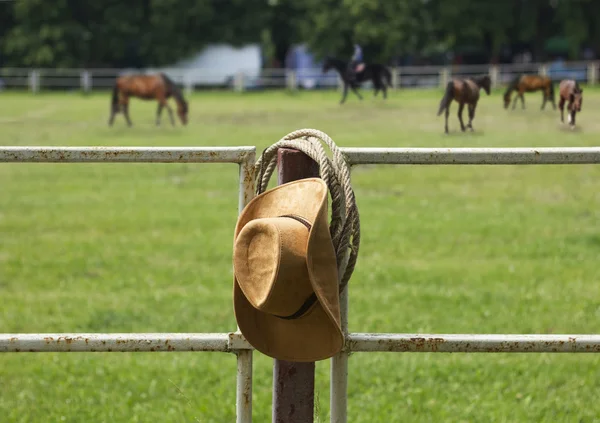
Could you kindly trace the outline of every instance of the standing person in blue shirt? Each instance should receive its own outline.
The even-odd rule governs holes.
[[[349,78],[350,82],[354,82],[356,78],[356,74],[361,71],[364,66],[363,61],[363,56],[362,49],[359,44],[354,44],[354,52],[349,65]]]

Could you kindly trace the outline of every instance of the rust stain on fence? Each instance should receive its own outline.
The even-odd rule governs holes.
[[[397,336],[393,334],[389,336],[381,334],[351,334],[347,342],[346,351],[354,351],[417,352],[436,352],[455,353],[459,352],[482,353],[486,352],[493,353],[525,353],[548,352],[560,353],[579,352],[600,352],[600,340],[594,335],[584,335],[580,337],[566,336],[561,339],[548,339],[543,335],[536,336],[516,335],[516,339],[501,339],[505,336],[483,335],[449,335],[427,336]]]
[[[62,147],[0,147],[0,162],[103,162],[158,163],[241,163],[245,161],[249,154],[253,154],[255,147],[222,147],[218,148],[198,147],[176,147],[172,148],[160,147]]]
[[[254,182],[254,167],[250,165],[251,166],[245,166],[244,169],[243,181],[245,186],[253,186]]]
[[[408,339],[399,341],[390,339],[381,339],[377,341],[382,350],[393,352],[400,352],[421,351],[434,352],[438,351],[439,345],[443,344],[447,341],[441,338],[432,338],[415,337]],[[356,341],[349,340],[347,349],[351,351],[355,349]]]

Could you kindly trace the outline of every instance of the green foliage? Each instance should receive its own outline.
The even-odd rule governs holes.
[[[600,42],[600,25],[594,25],[600,14],[590,15],[588,11],[600,9],[600,5],[591,0],[570,1],[560,0],[509,0],[485,2],[470,0],[298,0],[306,5],[306,20],[301,26],[303,37],[319,55],[332,54],[351,56],[351,43],[358,42],[364,46],[370,60],[389,61],[392,56],[406,54],[427,55],[463,46],[487,51],[492,56],[497,56],[504,44],[521,41],[531,44],[537,59],[544,59],[544,41],[551,36],[568,34],[573,56],[577,54],[582,44],[593,37]]]
[[[547,57],[546,42],[553,37],[567,37],[569,57],[577,58],[583,46],[600,46],[600,2],[593,0],[508,0],[496,1],[456,0],[136,0],[125,2],[102,0],[88,2],[77,0],[20,0],[0,3],[0,60],[8,65],[64,67],[71,66],[132,66],[137,67],[161,65],[173,62],[199,50],[208,43],[229,43],[237,46],[251,42],[263,45],[266,58],[283,60],[291,44],[306,42],[317,56],[333,55],[350,58],[353,43],[358,42],[363,46],[367,60],[389,63],[396,57],[407,54],[425,56],[469,49],[480,51],[496,59],[505,45],[524,43],[529,45],[536,61]]]
[[[421,0],[409,0],[382,2],[375,0],[344,0],[344,5],[348,8],[354,22],[354,37],[358,43],[377,47],[371,50],[374,55],[373,59],[384,60],[395,54],[420,52],[425,48],[425,44],[432,44],[433,40],[428,40],[427,36],[433,32],[433,25],[430,8],[424,7]],[[381,26],[382,22],[388,23]]]
[[[327,55],[343,55],[346,51],[349,58],[351,51],[352,37],[355,24],[347,7],[342,0],[302,0],[306,7],[306,19],[300,25],[300,30],[303,38],[319,58]]]
[[[82,2],[78,0],[58,0],[54,2],[46,2],[42,0],[21,0],[13,3],[14,23],[6,35],[2,48],[10,64],[20,66],[40,66],[57,67],[80,66],[138,66],[159,65],[171,62],[198,50],[210,42],[226,42],[238,45],[243,43],[260,41],[262,29],[269,24],[270,11],[263,0],[233,0],[229,1],[211,0],[140,0],[129,2],[119,2],[111,0],[100,0],[92,2]]]

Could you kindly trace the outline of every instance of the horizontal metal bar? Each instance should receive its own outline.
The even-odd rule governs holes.
[[[557,353],[600,353],[600,335],[520,335],[500,334],[496,335],[480,334],[387,334],[353,333],[348,336],[345,347],[352,352],[433,352],[492,353],[538,353],[542,352]]]
[[[549,352],[572,353],[600,353],[600,335],[539,335],[483,334],[419,334],[349,333],[346,342],[346,351],[357,352],[455,352],[471,353],[478,352]],[[35,334],[0,334],[0,352],[154,352],[209,351],[232,352],[240,350],[249,350],[254,349],[238,331],[234,333],[142,333],[138,334],[126,333],[102,334],[65,333]]]
[[[559,148],[341,148],[350,165],[369,164],[416,164],[439,165],[482,165],[533,164],[593,164],[600,163],[600,147],[563,147]]]
[[[252,348],[240,333],[143,333],[138,334],[126,333],[102,334],[68,333],[51,333],[47,334],[0,334],[0,352],[167,352],[200,351],[228,352]]]
[[[0,162],[121,162],[136,162],[185,163],[243,163],[247,155],[255,152],[255,147],[251,146],[227,147],[51,147],[0,147]]]

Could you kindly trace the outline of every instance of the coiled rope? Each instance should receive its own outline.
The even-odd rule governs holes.
[[[328,135],[321,131],[313,129],[302,129],[290,133],[274,144],[264,150],[261,156],[255,164],[254,171],[257,195],[266,191],[272,174],[277,164],[277,152],[279,148],[293,148],[301,151],[313,159],[319,166],[319,174],[328,186],[332,201],[330,229],[338,266],[340,293],[344,290],[353,272],[357,260],[360,242],[360,220],[353,190],[350,181],[350,169],[343,155],[335,143]],[[331,149],[332,156],[331,160],[324,149],[323,142]]]

